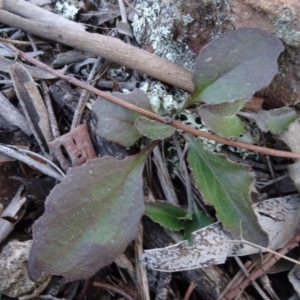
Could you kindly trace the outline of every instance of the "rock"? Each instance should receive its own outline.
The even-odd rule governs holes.
[[[4,294],[10,297],[18,297],[18,299],[31,299],[40,294],[47,285],[51,277],[52,276],[45,276],[41,278],[36,282],[31,281],[28,274],[27,264],[29,253],[31,247],[32,241],[20,242],[15,240],[11,240],[7,245],[5,245],[0,253],[0,268],[1,272],[0,291]]]
[[[184,38],[188,45],[197,53],[209,42],[223,33],[232,30],[245,27],[257,28],[269,31],[275,34],[281,39],[285,46],[285,50],[281,55],[279,59],[279,72],[275,77],[270,86],[259,92],[257,95],[264,97],[269,107],[277,107],[285,105],[294,104],[300,101],[300,4],[299,0],[274,0],[270,1],[266,0],[212,0],[192,1],[174,0],[177,5],[178,13],[179,17],[176,22],[176,29],[177,37]],[[192,21],[186,22],[187,19]]]

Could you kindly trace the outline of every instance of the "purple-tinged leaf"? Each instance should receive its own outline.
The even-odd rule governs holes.
[[[142,179],[142,172],[146,156],[145,152],[137,155],[128,157],[122,161],[108,156],[91,160],[82,166],[70,169],[63,181],[54,188],[46,201],[44,215],[33,225],[33,234],[34,240],[29,259],[29,269],[31,278],[35,279],[45,274],[62,275],[69,281],[88,278],[101,268],[110,264],[118,255],[122,253],[130,242],[136,237],[139,222],[144,210]]]
[[[283,46],[280,40],[274,35],[268,32],[258,29],[252,29],[246,28],[229,32],[217,38],[202,49],[197,59],[193,79],[195,86],[195,93],[185,102],[184,107],[201,102],[210,103],[217,103],[232,100],[243,97],[249,98],[258,90],[270,84],[271,80],[278,71],[277,64],[277,59],[279,55],[283,50]]]
[[[130,147],[142,136],[139,132],[134,125],[137,119],[142,115],[100,97],[98,97],[96,102],[93,105],[93,110],[97,116],[98,122],[96,132],[102,137],[110,141],[115,142],[125,147]],[[132,92],[127,94],[119,93],[113,93],[113,95],[117,97],[130,103],[145,109],[151,111],[151,107],[149,99],[145,93],[139,89],[136,89]]]

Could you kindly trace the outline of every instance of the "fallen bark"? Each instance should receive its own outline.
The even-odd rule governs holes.
[[[69,28],[75,30],[84,30],[85,26],[82,24],[73,22],[59,15],[53,13],[38,6],[26,1],[22,0],[2,0],[0,3],[0,8],[4,10],[17,15],[26,19],[33,20],[49,25],[55,25],[59,24],[60,27]]]
[[[23,30],[34,35],[67,45],[83,51],[89,52],[141,72],[166,83],[183,89],[190,92],[194,91],[194,85],[192,81],[192,73],[185,69],[165,59],[153,54],[125,43],[116,38],[106,36],[98,34],[86,32],[80,24],[65,19],[62,26],[61,19],[62,17],[31,4],[22,0],[3,0],[0,4],[0,22]],[[33,13],[38,8],[39,17]],[[41,17],[42,12],[48,15],[46,17]]]

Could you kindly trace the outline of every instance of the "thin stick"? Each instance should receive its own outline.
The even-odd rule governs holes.
[[[166,165],[162,157],[161,152],[158,146],[156,146],[153,150],[154,162],[156,166],[157,170],[157,175],[161,184],[162,189],[167,202],[171,203],[175,205],[179,205],[178,199],[168,170]]]
[[[58,180],[58,181],[62,181],[63,177],[62,175],[61,175],[53,169],[46,165],[37,161],[22,153],[14,148],[3,145],[0,144],[0,152],[1,152],[9,156],[21,161],[30,166],[38,170],[39,170],[45,174],[54,178]]]
[[[37,153],[33,152],[29,150],[24,149],[15,147],[16,146],[12,146],[10,147],[22,153],[28,154],[29,155],[34,156],[44,161],[50,165],[55,169],[64,177],[66,176],[62,170],[50,160],[43,156]]]
[[[184,299],[182,300],[189,300],[191,295],[193,291],[197,285],[197,283],[193,282],[191,282],[187,290],[186,291],[185,296],[184,294]]]
[[[46,107],[50,124],[52,134],[54,139],[59,137],[60,135],[59,129],[54,112],[52,105],[51,98],[50,100],[49,90],[47,85],[45,81],[42,81],[41,83],[42,87],[42,91],[43,97]],[[38,50],[37,45],[36,47],[34,39],[31,34],[27,34],[28,38],[32,44],[31,47],[32,45],[33,50],[37,52]],[[40,60],[40,58],[38,55],[37,59]]]
[[[244,273],[241,268],[230,281],[222,292],[217,299],[218,300],[222,299],[225,294],[234,288],[238,285],[244,280],[243,273]],[[246,270],[249,274],[246,276],[248,277],[250,273],[249,273],[253,268],[254,270],[254,264],[249,261],[247,261],[244,266]]]
[[[18,28],[35,35],[53,41],[76,48],[76,49],[88,52],[140,72],[162,81],[191,92],[195,89],[192,80],[192,73],[189,71],[169,61],[154,54],[125,43],[118,39],[111,37],[85,31],[82,24],[70,21],[52,13],[48,13],[45,9],[41,9],[44,15],[32,13],[38,7],[26,1],[8,0],[2,0],[5,5],[0,11],[0,19],[2,23]],[[19,16],[20,12],[23,16]]]
[[[90,278],[88,278],[84,280],[84,284],[82,289],[78,297],[78,300],[84,300],[85,297],[84,297],[86,293],[89,286],[90,280]]]
[[[95,286],[100,287],[107,289],[112,290],[116,292],[124,297],[129,300],[134,300],[133,298],[122,290],[110,284],[101,282],[93,282],[94,287]]]
[[[42,81],[41,83],[44,100],[47,110],[49,118],[50,125],[51,127],[51,131],[54,139],[58,138],[60,135],[59,127],[56,119],[52,104],[49,93],[49,90],[47,85],[45,81]]]
[[[127,23],[127,15],[126,8],[125,8],[123,0],[118,0],[119,7],[121,15],[121,18],[122,22]]]
[[[194,210],[193,209],[194,205],[195,205],[193,196],[192,192],[192,188],[191,181],[189,176],[187,167],[183,158],[184,156],[184,154],[179,144],[179,142],[176,135],[174,133],[173,135],[173,144],[175,145],[178,156],[179,157],[181,162],[180,162],[179,166],[181,171],[182,171],[183,178],[185,185],[186,193],[187,195],[188,211],[191,215],[192,214]]]
[[[140,258],[143,252],[143,228],[142,224],[139,224],[138,235],[135,241],[134,245],[135,251],[136,273],[136,277],[137,283],[136,281],[137,290],[136,295],[137,299],[150,300],[149,283],[148,284],[147,272],[146,268],[141,262],[139,258]]]
[[[123,0],[125,4],[129,7],[139,16],[140,16],[139,12],[127,1],[129,0]]]
[[[266,262],[261,265],[248,277],[238,286],[230,291],[223,297],[220,299],[229,300],[230,300],[234,298],[239,292],[244,290],[249,284],[249,283],[257,278],[263,274],[273,265],[278,261],[278,256],[282,256],[294,248],[298,246],[300,239],[300,231],[295,237],[288,242],[286,246],[280,249],[276,254],[272,255],[270,259]],[[299,263],[298,260],[297,263]]]
[[[240,257],[235,256],[234,258],[241,270],[244,275],[243,277],[249,277],[250,274],[246,268],[243,264],[240,258]],[[256,290],[261,296],[264,300],[270,300],[264,292],[257,283],[256,281],[251,281],[251,282],[253,286]]]
[[[240,243],[238,244],[243,243],[245,244],[261,250],[261,251],[268,252],[277,256],[281,258],[283,258],[298,265],[300,265],[300,262],[297,260],[291,258],[279,253],[279,252],[271,250],[271,249],[264,247],[258,245],[248,241],[244,240],[238,241],[240,240],[228,240],[225,242]]]
[[[165,117],[159,115],[134,105],[116,97],[111,94],[102,91],[90,86],[85,83],[78,80],[72,76],[63,74],[60,72],[55,70],[43,63],[37,60],[24,52],[20,51],[11,44],[6,44],[9,48],[18,54],[18,56],[56,76],[68,82],[81,88],[85,89],[114,103],[122,106],[129,109],[142,114],[159,122],[165,123]],[[252,151],[267,155],[280,157],[293,158],[300,158],[300,153],[277,150],[254,145],[242,142],[235,141],[230,139],[215,135],[199,130],[175,120],[171,120],[168,124],[179,130],[204,138],[212,140],[224,144],[235,147],[243,148]]]
[[[31,45],[32,43],[37,44],[44,44],[47,42],[43,41],[36,42],[28,41],[21,41],[8,39],[0,37],[0,41],[3,42],[12,43],[10,44],[25,45]]]
[[[71,130],[76,128],[80,123],[80,120],[82,115],[88,98],[90,94],[85,88],[82,92],[77,105],[76,109],[74,113],[74,116],[72,121]],[[100,57],[98,57],[91,70],[87,80],[86,83],[86,84],[90,85],[96,74],[99,68],[102,58]]]

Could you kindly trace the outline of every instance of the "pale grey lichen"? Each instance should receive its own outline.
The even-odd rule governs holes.
[[[300,43],[300,31],[296,29],[300,27],[299,17],[297,17],[297,12],[291,7],[289,7],[285,4],[281,6],[276,10],[274,15],[269,15],[273,22],[277,36],[280,38],[287,44],[294,47],[299,47]]]
[[[193,17],[189,14],[185,15],[182,16],[183,24],[186,25],[187,25],[193,22],[194,21]]]
[[[171,61],[190,70],[194,69],[195,56],[191,49],[182,41],[176,40],[173,33],[175,26],[174,20],[176,19],[176,9],[175,7],[158,0],[148,0],[144,1],[138,0],[135,8],[136,8],[140,15],[136,15],[132,24],[133,30],[133,35],[140,44],[145,44],[146,41],[151,43],[154,53]]]
[[[116,67],[111,67],[109,70],[109,75],[112,77],[120,77],[124,79],[124,80],[129,78],[130,74],[129,74],[127,69],[125,68],[127,67],[122,66],[118,66]]]
[[[189,125],[197,129],[207,132],[211,132],[206,126],[202,124],[200,119],[198,115],[188,110],[185,110],[179,114],[181,115],[176,116],[176,112],[179,108],[188,95],[188,93],[181,90],[175,88],[169,91],[166,88],[164,84],[158,81],[151,80],[147,80],[141,84],[141,89],[148,95],[152,109],[155,112],[161,115],[165,115],[179,119],[183,124]],[[207,139],[200,137],[199,139],[201,140],[205,148],[210,151],[220,151],[223,144]]]
[[[55,3],[55,9],[57,13],[68,19],[73,20],[80,9],[80,7],[78,1],[70,0],[68,1],[59,1]]]
[[[150,43],[156,55],[163,57],[190,70],[194,69],[195,59],[195,55],[184,42],[175,40],[173,32],[174,30],[174,21],[176,17],[176,7],[159,0],[138,0],[135,7],[139,13],[135,18],[132,24],[134,36],[140,44],[146,43],[146,41]],[[174,88],[168,91],[166,86],[163,83],[146,78],[141,87],[147,94],[149,96],[152,107],[155,112],[165,115],[171,115],[178,109],[181,102],[184,101],[188,94],[185,92]]]
[[[157,0],[137,0],[135,8],[139,11],[139,16],[136,15],[133,24],[132,22],[133,33],[137,41],[142,45],[147,42],[150,42],[155,54],[165,58],[190,70],[194,70],[195,59],[195,55],[185,43],[174,38],[174,20],[176,17],[176,11],[168,6],[164,2]],[[153,111],[159,114],[177,118],[182,122],[195,128],[203,131],[212,133],[206,126],[202,124],[198,115],[188,110],[183,111],[178,117],[175,113],[189,94],[177,88],[169,88],[161,82],[150,79],[145,75],[145,81],[143,81],[140,88],[148,95]],[[223,144],[211,140],[199,137],[206,149],[213,152],[219,152]],[[238,153],[242,156],[245,157],[253,153],[244,149],[233,148],[232,151]],[[248,141],[253,140],[252,134],[247,131],[241,138]],[[184,15],[183,22],[188,23],[193,22],[193,18],[189,15]],[[214,5],[218,6],[220,1],[215,1]],[[213,17],[207,14],[208,19]]]
[[[172,117],[186,97],[187,97],[188,93],[178,89],[172,89],[168,91],[165,85],[161,82],[153,80],[148,79],[142,83],[140,88],[146,93],[149,98],[152,109],[155,112],[162,115],[170,116]]]
[[[153,0],[155,1],[137,1],[136,7],[135,7],[138,12],[139,12],[139,16],[135,14],[134,22],[132,23],[133,33],[138,42],[141,43],[142,41],[141,32],[145,29],[148,24],[153,24],[157,18],[160,12],[160,6],[158,2],[158,1]]]
[[[182,66],[189,70],[193,70],[195,61],[194,59],[194,55],[189,48],[189,47],[182,42],[175,41],[173,34],[170,27],[166,27],[165,25],[159,25],[153,29],[150,38],[149,38],[152,43],[152,46],[156,55],[166,58],[170,61]]]
[[[194,69],[195,59],[195,55],[184,42],[175,40],[173,32],[174,30],[174,21],[176,17],[176,7],[162,1],[156,0],[138,0],[135,7],[139,13],[135,18],[132,24],[134,36],[140,44],[150,43],[156,55],[163,57],[190,70]],[[187,93],[174,88],[169,91],[163,83],[146,78],[145,82],[142,84],[141,88],[146,92],[150,99],[151,104],[155,112],[165,115],[171,115],[178,109],[181,102],[187,97]]]

